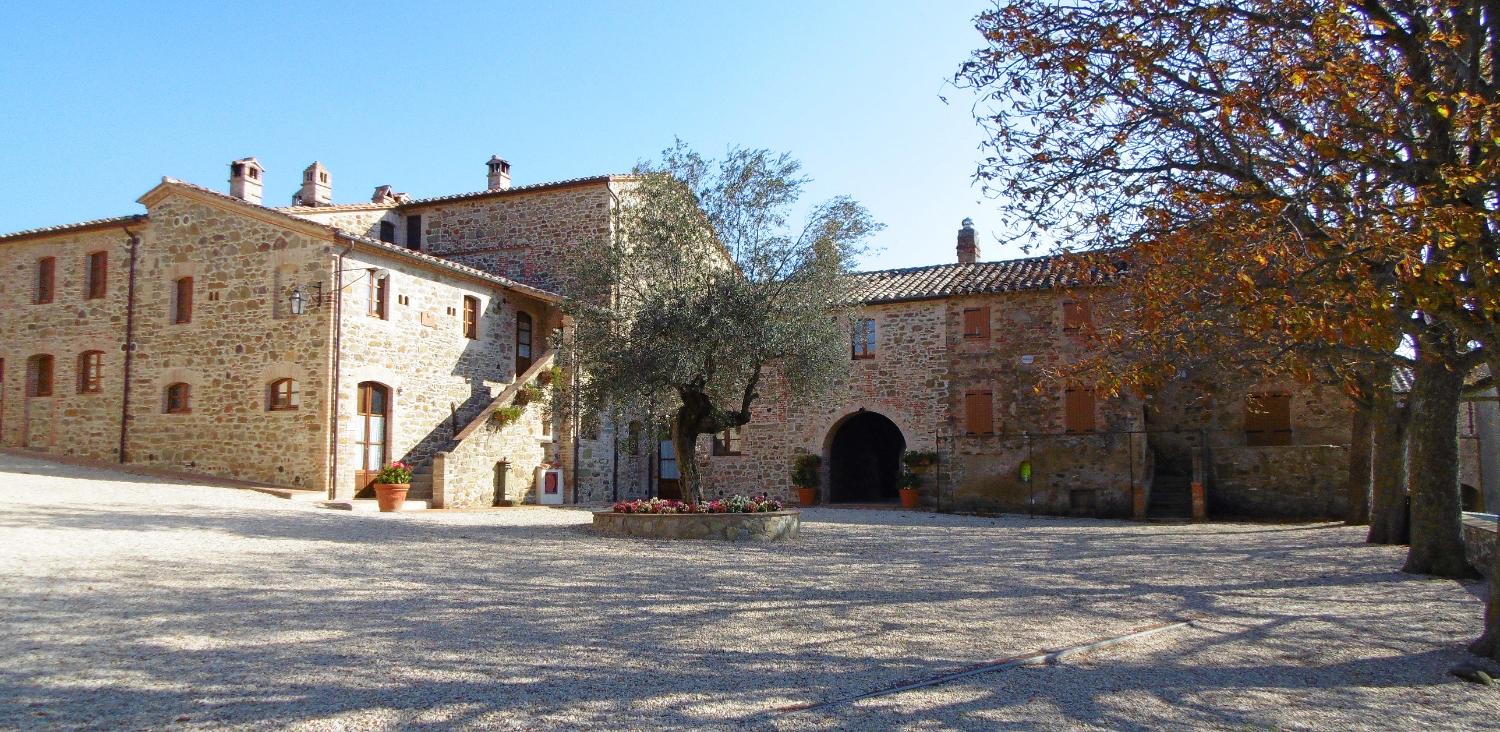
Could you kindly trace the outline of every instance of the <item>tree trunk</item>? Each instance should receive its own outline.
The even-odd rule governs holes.
[[[1483,635],[1468,649],[1474,654],[1500,660],[1500,551],[1494,551],[1489,580],[1489,598],[1485,615],[1485,625]]]
[[[1462,521],[1458,475],[1458,449],[1457,420],[1464,372],[1450,366],[1449,352],[1441,346],[1424,342],[1419,354],[1412,394],[1412,447],[1409,477],[1411,500],[1411,540],[1409,554],[1402,571],[1463,579],[1476,575],[1467,562],[1461,533]]]
[[[1372,487],[1373,445],[1374,424],[1371,405],[1367,402],[1356,402],[1351,419],[1351,441],[1348,456],[1347,496],[1349,505],[1345,523],[1352,526],[1370,524],[1370,499]]]
[[[696,441],[700,432],[696,429],[701,417],[687,403],[679,408],[672,429],[672,442],[678,468],[682,499],[689,503],[701,503],[703,499],[702,487],[697,462]]]
[[[1366,542],[1376,544],[1405,544],[1408,540],[1408,516],[1406,504],[1407,464],[1406,429],[1410,412],[1393,391],[1389,369],[1381,369],[1374,387],[1372,402],[1372,497],[1370,511],[1370,527]]]

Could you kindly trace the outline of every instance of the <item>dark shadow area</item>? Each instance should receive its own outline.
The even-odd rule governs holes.
[[[830,502],[871,502],[894,501],[898,498],[897,479],[900,473],[902,455],[905,449],[905,441],[896,425],[887,418],[874,412],[860,412],[843,421],[836,429],[830,449]]]

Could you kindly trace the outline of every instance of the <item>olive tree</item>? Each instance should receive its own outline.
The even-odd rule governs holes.
[[[679,141],[656,162],[638,165],[633,180],[621,193],[612,236],[580,245],[562,262],[563,284],[575,329],[564,356],[578,372],[577,395],[585,417],[640,415],[665,418],[670,427],[685,499],[698,503],[703,497],[695,450],[699,435],[718,433],[748,423],[760,391],[774,378],[778,397],[795,398],[814,395],[843,373],[849,357],[850,330],[843,313],[845,277],[868,237],[880,228],[858,202],[843,196],[812,206],[793,223],[806,182],[799,163],[787,154],[732,147],[721,160],[707,160]]]

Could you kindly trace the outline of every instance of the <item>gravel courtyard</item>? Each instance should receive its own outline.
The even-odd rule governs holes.
[[[1152,525],[1080,520],[954,517],[890,511],[808,510],[801,539],[772,547],[598,539],[585,531],[588,514],[576,508],[390,515],[339,513],[246,490],[186,484],[50,463],[0,453],[0,728],[629,729],[728,727],[747,729],[1495,729],[1500,723],[1500,692],[1446,676],[1480,626],[1481,586],[1400,574],[1401,549],[1363,546],[1361,532],[1335,525]],[[1190,614],[1204,617],[1198,625],[1045,665],[993,672],[933,687],[778,716],[777,708],[842,697],[946,673],[989,660],[1113,636]]]

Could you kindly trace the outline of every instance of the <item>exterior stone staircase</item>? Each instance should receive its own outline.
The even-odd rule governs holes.
[[[1158,455],[1156,457],[1146,517],[1152,519],[1186,520],[1192,517],[1192,475],[1190,465],[1184,465],[1181,461]]]

